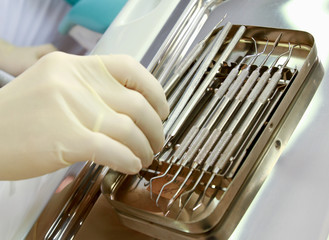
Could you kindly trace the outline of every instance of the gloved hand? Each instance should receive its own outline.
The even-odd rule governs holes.
[[[161,119],[165,119],[170,111],[160,84],[149,72],[132,58],[122,55],[98,56],[78,56],[56,52],[44,57],[18,77],[0,89],[0,178],[8,180],[28,178],[48,173],[80,161],[92,160],[99,164],[110,166],[114,170],[129,174],[136,174],[142,167],[147,167],[153,161],[153,154],[160,151],[164,143],[164,139]]]
[[[42,45],[38,46],[24,47],[18,47],[14,45],[3,40],[0,40],[0,69],[14,76],[18,76],[20,74],[35,63],[39,59],[43,56],[47,54],[56,50],[56,49],[53,45],[49,44]]]

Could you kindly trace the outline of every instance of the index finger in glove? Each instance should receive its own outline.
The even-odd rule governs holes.
[[[137,91],[143,95],[155,110],[163,121],[169,115],[169,109],[164,92],[159,82],[155,79],[153,75],[149,72],[139,63],[131,57],[124,55],[117,55],[114,57],[110,55],[108,56],[99,56],[112,76],[123,85],[128,88]]]

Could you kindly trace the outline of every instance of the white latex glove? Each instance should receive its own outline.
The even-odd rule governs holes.
[[[19,47],[0,39],[0,69],[14,76],[17,76],[23,72],[32,65],[43,56],[51,52],[56,51],[56,49],[53,45],[49,44],[42,45],[38,46],[24,47]]]
[[[92,160],[99,164],[110,166],[114,170],[129,174],[135,174],[143,167],[149,166],[153,159],[153,154],[160,151],[164,143],[163,129],[161,120],[167,117],[169,110],[163,90],[157,80],[141,65],[130,57],[120,55],[102,56],[77,56],[56,52],[48,54],[14,80],[0,89],[0,178],[9,180],[33,177],[54,171],[79,161]]]

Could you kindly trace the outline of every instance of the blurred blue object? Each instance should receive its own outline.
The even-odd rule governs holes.
[[[80,1],[81,0],[67,0],[65,1],[71,5],[73,5]]]
[[[59,32],[63,34],[68,34],[71,28],[77,25],[84,27],[92,31],[100,33],[104,33],[105,31],[121,10],[128,0],[65,0],[73,6],[68,13],[63,19],[59,26]]]

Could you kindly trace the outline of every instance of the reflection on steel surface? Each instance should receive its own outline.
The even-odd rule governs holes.
[[[183,71],[175,75],[176,71],[168,81],[174,80],[176,84],[164,83],[168,87],[167,96],[169,101],[173,95],[176,101],[171,101],[171,113],[165,123],[166,143],[164,150],[157,155],[152,165],[147,169],[143,169],[138,176],[125,176],[113,189],[111,180],[107,179],[114,174],[109,172],[103,183],[103,192],[113,206],[118,210],[123,221],[133,228],[143,223],[154,231],[142,231],[160,239],[169,234],[179,239],[196,238],[202,239],[211,236],[229,236],[243,213],[235,205],[247,206],[268,173],[257,169],[270,168],[277,159],[285,142],[298,122],[297,118],[292,121],[286,121],[293,106],[299,108],[295,103],[301,93],[312,89],[312,95],[318,85],[308,88],[311,73],[316,69],[317,76],[321,76],[321,65],[317,62],[315,45],[311,36],[304,32],[288,30],[226,24],[222,27],[218,26],[189,53],[194,59],[182,60]],[[289,130],[281,134],[281,129],[287,126]],[[248,182],[248,178],[256,178],[252,183]],[[310,66],[304,62],[311,62]]]

